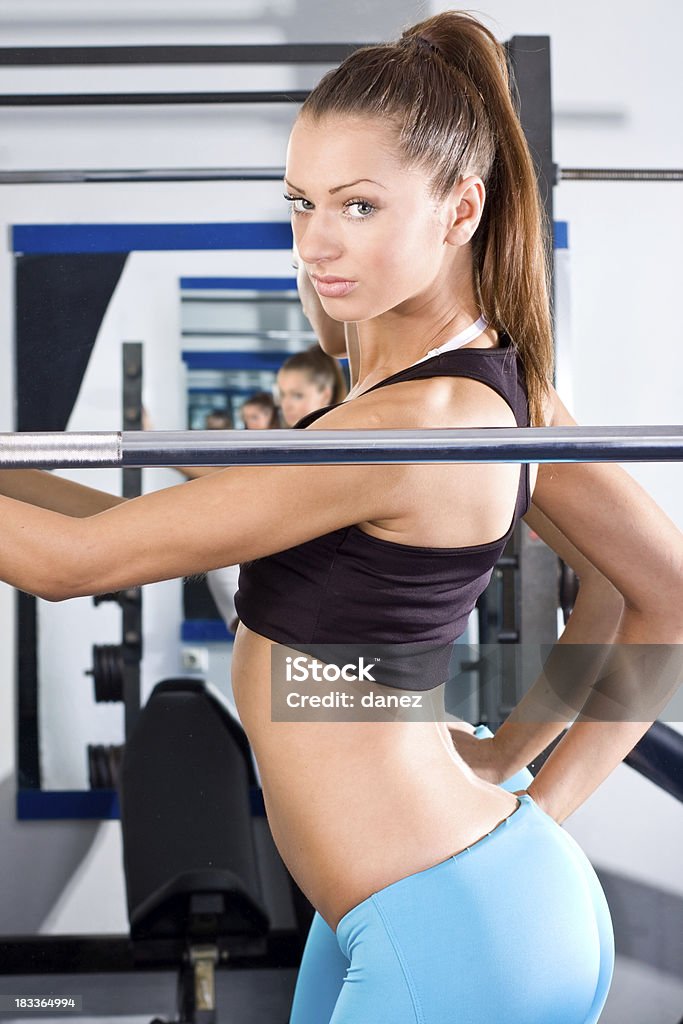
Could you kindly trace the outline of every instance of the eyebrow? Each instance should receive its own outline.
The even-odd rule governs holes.
[[[329,193],[332,195],[344,189],[352,187],[363,182],[368,182],[377,185],[382,188],[387,189],[382,184],[372,179],[356,179],[358,180],[329,189]],[[295,191],[304,193],[305,189],[300,188],[291,183],[285,178],[284,180],[287,185]]]

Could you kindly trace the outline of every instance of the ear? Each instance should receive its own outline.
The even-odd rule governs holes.
[[[479,224],[483,211],[486,195],[484,183],[481,178],[475,175],[470,175],[457,183],[451,191],[445,202],[445,207],[447,219],[447,232],[444,239],[444,243],[455,246],[463,246],[470,241]]]

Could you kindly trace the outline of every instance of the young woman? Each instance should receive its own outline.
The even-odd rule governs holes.
[[[0,578],[53,601],[199,572],[239,561],[242,565],[232,674],[235,699],[260,769],[269,824],[284,861],[337,940],[340,957],[330,965],[325,991],[302,965],[293,1021],[306,1024],[445,1023],[584,1024],[598,1020],[613,969],[612,929],[604,897],[589,862],[559,824],[580,806],[644,734],[650,722],[600,722],[581,715],[520,797],[495,785],[545,747],[564,722],[529,725],[519,745],[472,739],[490,751],[486,778],[476,775],[459,755],[443,722],[420,721],[279,721],[271,715],[271,651],[306,643],[416,645],[447,642],[460,633],[520,515],[591,565],[586,581],[621,596],[604,622],[604,643],[673,644],[683,641],[683,539],[676,527],[629,475],[614,464],[523,465],[453,464],[232,467],[181,486],[125,502],[61,482],[40,489],[36,474],[5,474]],[[293,126],[285,182],[299,255],[329,317],[357,325],[358,375],[349,400],[298,423],[309,429],[508,427],[575,424],[550,384],[552,346],[538,197],[531,159],[510,97],[504,52],[487,29],[470,16],[450,11],[408,29],[397,43],[357,50],[314,89]]]
[[[240,410],[245,429],[277,429],[281,426],[278,409],[271,393],[266,391],[253,393],[243,404]]]
[[[296,353],[285,360],[277,375],[277,385],[280,397],[280,406],[285,425],[291,428],[305,416],[325,406],[342,403],[347,393],[346,383],[339,363],[315,343],[303,352]]]

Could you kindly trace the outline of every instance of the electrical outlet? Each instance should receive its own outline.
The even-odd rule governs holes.
[[[182,647],[182,665],[184,670],[193,672],[208,674],[209,666],[209,653],[206,648],[198,647]]]

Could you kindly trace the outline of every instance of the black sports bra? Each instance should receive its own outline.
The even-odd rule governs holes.
[[[470,615],[519,519],[530,506],[529,463],[521,466],[519,487],[512,522],[504,536],[488,543],[456,548],[421,547],[392,542],[372,536],[353,524],[280,552],[242,564],[235,606],[241,621],[253,631],[282,644],[311,653],[311,645],[409,645],[411,651],[442,649],[463,633]],[[499,348],[459,348],[440,353],[396,373],[370,388],[368,392],[398,382],[442,376],[455,376],[475,379],[496,390],[512,408],[519,427],[530,425],[523,364],[507,335],[501,334]],[[392,677],[391,685],[411,689],[429,689],[443,681],[421,671],[417,681],[413,672],[404,682]],[[299,420],[295,428],[305,428],[335,406],[324,407]]]

